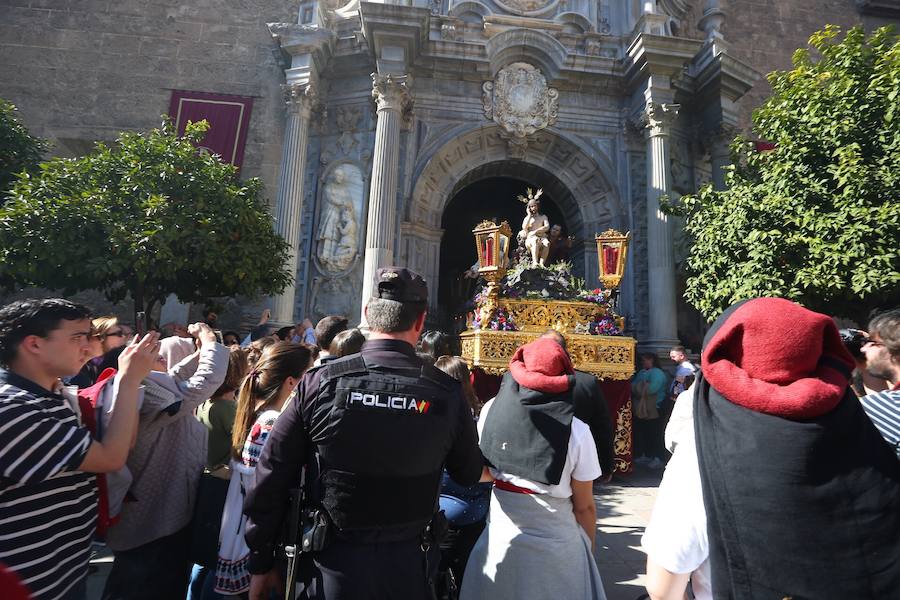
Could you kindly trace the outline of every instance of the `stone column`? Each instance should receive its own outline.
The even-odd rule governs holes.
[[[291,281],[281,294],[272,298],[272,324],[280,326],[295,324],[294,315],[297,266],[297,258],[300,240],[301,216],[303,206],[305,173],[310,117],[311,112],[317,100],[314,88],[308,84],[284,85],[287,108],[287,114],[275,214],[275,230],[290,246],[288,261],[286,267],[291,275]]]
[[[372,172],[369,195],[362,293],[362,309],[361,322],[365,325],[364,308],[372,294],[376,271],[379,267],[391,265],[394,261],[394,245],[397,235],[397,200],[399,172],[400,134],[402,122],[412,107],[408,88],[407,75],[382,75],[375,73],[373,77],[373,95],[377,108],[377,121]]]
[[[710,157],[711,169],[711,174],[713,185],[716,190],[722,190],[726,189],[724,168],[731,164],[730,145],[734,138],[738,132],[737,128],[723,125],[709,134],[705,140]]]
[[[649,325],[647,345],[658,352],[667,351],[669,347],[678,343],[677,332],[677,321],[675,267],[673,241],[673,227],[669,216],[663,213],[659,205],[660,197],[671,192],[669,138],[670,128],[678,112],[679,105],[648,102],[645,116],[647,124],[647,222]]]

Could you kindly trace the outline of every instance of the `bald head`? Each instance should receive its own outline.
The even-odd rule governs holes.
[[[540,336],[540,338],[546,338],[551,339],[561,346],[563,350],[567,350],[566,341],[563,335],[558,331],[554,329],[549,329]]]

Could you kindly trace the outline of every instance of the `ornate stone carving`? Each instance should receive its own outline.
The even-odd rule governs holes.
[[[313,310],[317,319],[329,314],[353,315],[356,311],[356,301],[359,297],[359,291],[351,282],[351,278],[328,278],[318,277],[314,279],[311,295]]]
[[[455,24],[449,23],[444,23],[441,27],[441,37],[443,40],[456,41],[462,41],[463,37],[462,33]]]
[[[365,190],[362,172],[357,166],[351,163],[343,163],[331,170],[327,177],[323,187],[319,225],[317,235],[317,258],[321,269],[325,272],[335,274],[345,272],[352,267],[359,253],[359,227]]]
[[[486,117],[492,119],[502,127],[505,131],[518,138],[524,138],[555,123],[558,115],[558,91],[547,86],[546,80],[540,70],[529,64],[520,62],[511,64],[500,71],[494,81],[483,83],[483,104]]]
[[[644,110],[634,115],[626,121],[626,126],[638,131],[645,129],[649,130],[651,135],[665,135],[669,133],[671,125],[676,121],[680,106],[677,104],[667,104],[655,102],[648,102]]]
[[[373,89],[372,94],[378,110],[398,110],[406,121],[411,117],[413,102],[409,90],[410,78],[406,75],[381,74],[373,73]]]
[[[312,112],[324,112],[324,107],[321,102],[316,87],[310,84],[284,84],[282,88],[286,105],[289,111],[302,113],[301,115],[309,117]]]
[[[531,14],[547,10],[552,7],[558,4],[558,0],[495,0],[499,6],[510,12],[517,14]]]

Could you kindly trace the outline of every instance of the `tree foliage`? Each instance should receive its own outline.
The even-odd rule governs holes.
[[[0,196],[5,195],[5,191],[9,189],[15,179],[15,175],[23,171],[35,171],[43,155],[47,151],[48,145],[45,140],[30,135],[27,129],[18,119],[16,106],[0,98]]]
[[[41,165],[39,174],[22,176],[13,188],[10,200],[0,210],[0,281],[7,287],[30,285],[72,292],[91,289],[102,290],[111,301],[120,301],[130,292],[136,310],[148,313],[171,292],[184,302],[202,302],[212,297],[279,293],[290,279],[284,267],[289,247],[273,230],[272,220],[260,196],[261,184],[256,178],[240,183],[234,167],[195,149],[209,127],[206,121],[189,125],[184,137],[178,138],[169,122],[147,134],[123,133],[112,147],[99,143],[90,155],[76,159],[54,159]]]
[[[740,138],[731,146],[738,163],[726,173],[727,190],[717,191],[707,185],[695,195],[684,197],[679,211],[686,217],[685,230],[692,245],[687,260],[687,299],[710,321],[737,300],[758,296],[784,296],[821,312],[863,320],[873,307],[896,305],[900,299],[900,58],[900,44],[892,28],[881,28],[867,38],[861,28],[850,29],[841,41],[837,27],[829,26],[809,38],[813,50],[799,49],[793,56],[794,70],[769,74],[773,94],[754,114],[755,134],[777,145],[771,152],[754,152],[750,144]]]

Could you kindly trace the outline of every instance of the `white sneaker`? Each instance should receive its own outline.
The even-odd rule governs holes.
[[[656,470],[657,469],[661,469],[665,467],[665,463],[657,457],[652,459],[647,465],[648,468]]]

